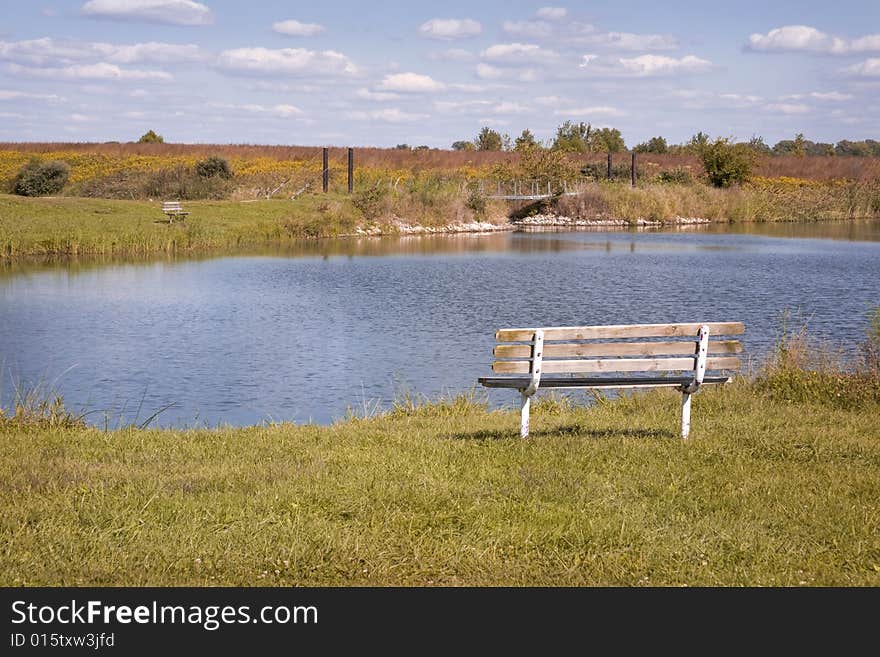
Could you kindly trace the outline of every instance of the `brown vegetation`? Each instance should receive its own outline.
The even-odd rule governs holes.
[[[243,159],[256,158],[320,162],[322,147],[243,144],[185,144],[117,142],[97,143],[0,143],[0,151],[15,151],[37,155],[62,151],[96,154],[109,156],[204,157],[214,156]],[[459,151],[435,149],[421,150],[377,148],[356,148],[356,162],[359,167],[390,169],[440,169],[449,170],[465,167],[489,167],[500,164],[517,165],[521,153],[498,151]],[[760,156],[755,159],[754,174],[764,177],[786,177],[816,180],[863,180],[880,178],[880,159],[867,157],[825,156]],[[702,166],[697,155],[639,153],[638,158],[640,173],[651,174],[682,168],[690,170],[697,176],[702,173]],[[573,164],[605,165],[607,155],[603,153],[566,154],[566,159]],[[343,162],[347,156],[345,148],[330,148],[330,161]],[[630,162],[628,152],[613,155],[615,165]]]

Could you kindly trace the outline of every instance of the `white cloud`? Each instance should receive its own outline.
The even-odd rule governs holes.
[[[335,51],[313,51],[305,49],[269,49],[260,47],[231,49],[221,52],[217,60],[217,66],[221,71],[231,74],[280,76],[289,75],[318,77],[324,75],[340,76],[357,74],[358,70],[348,57]]]
[[[346,115],[351,119],[356,120],[375,120],[390,123],[402,123],[413,122],[429,118],[428,114],[406,112],[396,108],[389,108],[380,110],[351,112]]]
[[[506,115],[513,114],[521,114],[530,113],[532,110],[528,107],[515,102],[501,102],[491,107],[490,111],[496,114]]]
[[[541,21],[504,21],[502,24],[502,30],[512,36],[540,38],[548,38],[553,32],[553,27],[548,23]]]
[[[804,52],[818,54],[840,55],[869,52],[880,52],[880,34],[869,35],[852,40],[847,40],[837,36],[827,34],[813,27],[802,25],[791,25],[772,29],[766,34],[753,33],[750,37],[746,47],[751,50],[765,52]]]
[[[721,93],[717,97],[726,104],[733,105],[739,107],[745,107],[757,104],[763,101],[763,100],[760,96],[734,93]]]
[[[286,21],[275,22],[271,28],[277,33],[293,36],[306,37],[314,36],[325,31],[325,29],[322,25],[314,23],[303,23],[296,20],[284,20]]]
[[[250,103],[248,104],[234,104],[210,103],[211,107],[226,110],[230,110],[255,114],[259,114],[281,118],[289,118],[302,116],[304,113],[301,109],[293,105],[286,104],[266,105]]]
[[[54,94],[37,94],[15,90],[6,90],[0,89],[0,101],[11,100],[17,100],[21,99],[28,100],[41,100],[56,101],[63,100],[62,98]]]
[[[101,62],[96,64],[74,65],[63,67],[40,68],[9,64],[7,70],[14,75],[25,77],[61,80],[106,80],[129,81],[149,81],[168,82],[173,80],[173,75],[163,71],[148,71],[124,69],[114,64]]]
[[[683,72],[690,73],[705,72],[711,68],[711,62],[692,55],[688,55],[679,59],[658,55],[644,55],[632,58],[621,58],[619,61],[626,70],[638,76],[648,76],[663,75]]]
[[[434,103],[434,108],[438,111],[448,113],[454,113],[469,112],[473,110],[478,110],[483,111],[493,103],[487,100],[469,100],[467,101],[438,101]]]
[[[632,51],[671,50],[679,47],[677,39],[671,35],[653,34],[640,34],[625,32],[606,32],[583,37],[578,41],[583,44],[610,49]]]
[[[476,68],[476,74],[479,78],[488,80],[504,78],[504,71],[496,67],[483,63],[479,63]]]
[[[385,91],[411,93],[430,93],[442,91],[447,87],[441,82],[435,80],[429,76],[410,72],[386,75],[382,82],[378,85],[378,89]]]
[[[0,59],[38,66],[52,65],[56,66],[70,64],[87,60],[97,60],[123,64],[142,63],[165,64],[199,61],[205,58],[198,46],[190,44],[174,44],[154,42],[121,45],[99,42],[63,41],[45,37],[39,39],[10,42],[0,41]]]
[[[847,94],[835,91],[829,92],[810,92],[810,97],[821,101],[842,102],[853,98],[852,94]]]
[[[449,89],[463,92],[468,93],[480,93],[485,91],[487,87],[483,85],[468,83],[455,83],[447,85]]]
[[[606,76],[641,77],[652,77],[683,74],[693,74],[707,72],[713,67],[710,61],[691,55],[680,58],[648,54],[630,58],[621,58],[601,57],[594,54],[589,54],[582,57],[580,68],[589,73]]]
[[[567,16],[567,9],[559,7],[542,7],[536,11],[536,16],[548,20],[561,20]]]
[[[553,114],[557,116],[583,117],[594,116],[611,116],[615,117],[622,116],[626,113],[613,107],[607,106],[590,106],[585,107],[562,109],[555,110]]]
[[[375,101],[384,101],[397,100],[401,98],[400,94],[389,92],[376,92],[362,87],[355,92],[356,97],[366,100]]]
[[[845,68],[843,72],[851,75],[863,77],[880,77],[880,58],[870,58],[864,61]]]
[[[189,44],[173,44],[153,42],[127,45],[93,44],[99,52],[104,51],[105,57],[108,61],[125,64],[138,63],[172,64],[176,63],[200,61],[204,59],[204,55],[197,45]]]
[[[74,113],[69,115],[69,120],[80,123],[87,122],[94,120],[94,118],[83,114],[78,113]]]
[[[256,113],[269,114],[281,118],[285,118],[302,115],[304,112],[298,107],[288,104],[278,104],[271,106],[265,106],[257,104],[245,104],[240,107],[247,111]]]
[[[189,0],[90,0],[82,6],[81,11],[84,15],[101,18],[120,20],[141,21],[183,25],[205,25],[213,23],[213,15],[209,8],[203,4]]]
[[[459,19],[442,19],[436,18],[425,22],[417,30],[422,37],[443,40],[452,40],[473,37],[479,35],[482,31],[482,25],[477,21],[469,18]]]
[[[534,44],[510,43],[508,44],[497,44],[489,47],[481,53],[483,58],[495,64],[505,64],[512,65],[542,63],[556,61],[559,57],[558,53]]]
[[[769,111],[781,113],[787,115],[797,115],[806,113],[810,111],[810,106],[800,103],[775,103],[766,105],[765,109]]]

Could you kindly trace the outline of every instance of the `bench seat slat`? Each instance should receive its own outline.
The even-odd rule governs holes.
[[[543,374],[564,373],[611,372],[631,372],[640,371],[651,372],[674,371],[693,371],[695,363],[695,357],[687,358],[664,358],[628,359],[620,358],[577,360],[548,360],[542,362],[541,370]],[[530,361],[494,361],[492,370],[497,373],[522,374],[530,372]],[[741,363],[737,357],[716,357],[707,359],[707,370],[727,369],[737,369]]]
[[[543,358],[553,358],[579,356],[623,356],[646,355],[686,355],[695,353],[695,340],[663,342],[559,343],[544,343]],[[499,358],[531,358],[531,345],[499,344],[494,349],[494,355]],[[740,341],[709,341],[709,353],[714,355],[719,353],[730,354],[742,352]]]
[[[560,327],[543,328],[545,340],[579,340],[619,338],[666,337],[695,337],[703,323],[677,323],[673,324],[612,325],[602,326]],[[510,328],[496,331],[496,340],[500,342],[512,342],[531,341],[536,328]],[[743,322],[712,322],[708,324],[710,336],[743,334],[745,330]]]
[[[576,377],[570,377],[542,378],[540,388],[593,388],[598,389],[607,388],[666,387],[678,387],[692,382],[693,376],[682,377]],[[526,388],[531,381],[530,377],[480,377],[477,382],[487,387],[521,389]],[[729,382],[732,377],[724,376],[706,376],[702,384],[721,384]]]

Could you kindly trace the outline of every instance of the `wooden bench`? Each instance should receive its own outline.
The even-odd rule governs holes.
[[[530,398],[540,389],[620,389],[666,387],[678,388],[683,393],[681,437],[687,439],[690,427],[691,396],[703,385],[727,383],[742,363],[736,355],[742,350],[739,340],[710,340],[710,337],[744,334],[745,326],[740,322],[693,323],[499,329],[496,333],[494,372],[503,376],[480,377],[478,382],[486,387],[518,389],[521,395],[521,437],[528,437]],[[716,372],[707,377],[706,370]]]
[[[183,210],[180,201],[164,201],[162,211],[169,219],[169,223],[173,223],[173,219],[183,219],[190,213]]]

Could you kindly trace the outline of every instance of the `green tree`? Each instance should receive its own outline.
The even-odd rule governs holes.
[[[700,155],[704,148],[706,148],[709,144],[709,135],[700,131],[691,137],[691,138],[685,145],[685,150],[696,155]]]
[[[20,169],[13,182],[13,192],[18,195],[27,196],[42,196],[60,192],[69,179],[69,167],[64,161],[56,161],[44,162],[36,158],[31,160]]]
[[[502,151],[504,144],[503,136],[498,132],[486,126],[482,128],[480,132],[474,140],[474,144],[477,150],[484,151]]]
[[[711,142],[709,140],[700,150],[698,154],[702,161],[709,182],[716,187],[727,187],[745,182],[750,174],[753,163],[754,152],[743,144],[735,144],[726,138],[718,138]]]
[[[763,136],[753,136],[746,144],[746,146],[759,155],[768,155],[772,153],[771,149],[764,141]]]
[[[146,133],[139,138],[138,143],[164,143],[164,138],[160,135],[155,132],[151,129]]]
[[[452,149],[456,151],[471,151],[475,150],[476,146],[473,142],[461,140],[453,142]]]
[[[567,152],[585,152],[589,151],[591,138],[593,130],[589,123],[574,123],[567,120],[557,128],[556,135],[552,145],[552,149]]]
[[[873,154],[876,156],[880,154],[873,152],[872,144],[877,144],[873,140],[865,141],[860,141],[840,140],[835,146],[836,155],[864,157],[870,156]]]
[[[566,180],[572,180],[578,177],[578,169],[573,163],[569,162],[565,151],[554,149],[548,149],[533,147],[521,151],[521,155],[516,176],[535,181],[542,185],[548,182],[556,184]]]
[[[612,128],[602,128],[594,131],[593,132],[588,143],[588,150],[592,152],[608,152],[615,153],[625,151],[626,149],[625,143],[620,130]]]
[[[519,137],[515,138],[515,145],[514,150],[519,152],[528,150],[539,147],[540,145],[535,138],[532,132],[528,129],[524,129]]]
[[[793,149],[792,154],[798,157],[804,157],[806,154],[806,141],[802,133],[797,133],[793,142]]]
[[[668,145],[665,139],[662,136],[653,137],[646,142],[640,143],[634,147],[634,151],[641,153],[649,153],[664,154],[668,152]]]

